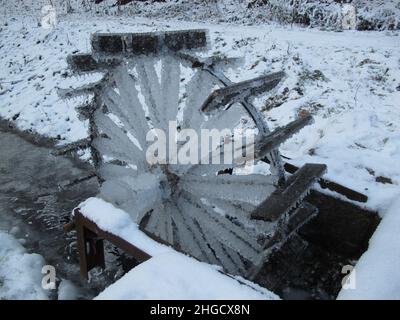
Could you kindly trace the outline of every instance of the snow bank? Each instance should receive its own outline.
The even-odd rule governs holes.
[[[174,300],[215,299],[265,299],[267,300],[278,299],[276,295],[256,285],[221,273],[218,267],[199,262],[182,254],[175,252],[170,252],[152,258],[133,269],[119,280],[101,293],[96,299],[170,299]]]
[[[356,265],[353,271],[355,282],[355,289],[342,289],[337,299],[400,299],[400,242],[399,238],[400,222],[400,200],[398,198],[384,216],[384,217],[370,241],[369,249],[365,252]]]
[[[119,236],[151,255],[152,258],[133,269],[114,284],[104,290],[97,298],[102,299],[279,299],[276,295],[267,290],[240,277],[229,276],[222,273],[220,267],[203,263],[177,252],[171,248],[154,241],[139,230],[137,225],[130,219],[129,214],[98,198],[90,198],[79,206],[81,213],[103,229]]]
[[[44,264],[44,260],[40,255],[27,253],[17,240],[10,235],[0,231],[0,300],[4,299],[11,300],[39,300],[48,299],[48,292],[41,287],[43,275],[41,271]]]

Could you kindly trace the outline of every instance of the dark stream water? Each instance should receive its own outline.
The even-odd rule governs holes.
[[[75,180],[89,175],[91,171],[91,166],[78,160],[62,157],[57,157],[51,154],[51,143],[40,139],[34,142],[28,141],[21,135],[5,131],[3,126],[0,130],[0,231],[11,232],[16,239],[23,239],[22,243],[28,251],[41,254],[47,263],[55,267],[58,279],[68,279],[78,286],[82,298],[90,298],[99,292],[108,282],[104,277],[98,277],[88,284],[80,282],[75,239],[74,234],[65,234],[62,227],[69,220],[73,208],[86,199],[97,194],[98,188],[97,180],[93,178],[79,183],[74,183]],[[57,298],[57,292],[53,292],[51,298]]]

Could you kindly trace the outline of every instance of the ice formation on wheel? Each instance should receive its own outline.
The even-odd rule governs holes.
[[[201,57],[194,55],[193,51],[207,49],[208,38],[206,30],[187,30],[182,31],[129,34],[92,34],[92,53],[74,55],[67,58],[71,69],[77,73],[103,72],[102,81],[71,90],[61,90],[60,95],[67,99],[81,94],[92,97],[91,102],[76,109],[90,121],[90,138],[63,148],[69,151],[77,148],[90,147],[94,166],[101,185],[100,197],[130,213],[141,229],[153,237],[195,257],[200,260],[223,266],[227,272],[252,277],[269,254],[305,221],[316,213],[316,208],[302,201],[311,186],[325,171],[325,165],[307,164],[287,179],[282,166],[278,146],[312,120],[308,115],[270,133],[263,117],[251,103],[252,96],[275,88],[284,76],[282,71],[235,84],[223,75],[223,69],[231,60],[218,57]],[[254,143],[255,162],[268,159],[271,174],[237,174],[232,168],[243,164],[181,164],[170,160],[165,164],[149,163],[145,153],[151,143],[145,140],[150,129],[157,128],[169,132],[171,120],[178,132],[183,129],[229,129],[235,133],[244,118],[258,130]],[[218,158],[224,156],[224,143],[232,143],[240,138],[234,135],[215,146],[209,146],[208,152],[217,151]],[[177,150],[187,148],[189,142],[177,142]]]

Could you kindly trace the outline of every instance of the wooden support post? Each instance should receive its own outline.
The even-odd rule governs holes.
[[[80,273],[82,279],[88,279],[88,272],[95,267],[105,268],[104,249],[104,240],[107,240],[125,252],[131,255],[140,263],[141,263],[151,258],[150,255],[118,236],[109,232],[103,230],[95,223],[87,218],[77,209],[74,210],[74,224],[77,234],[77,241],[80,264]],[[70,230],[70,225],[64,229]]]
[[[88,279],[88,273],[92,268],[98,267],[105,268],[104,251],[104,246],[103,239],[98,237],[96,233],[86,227],[85,228],[84,218],[81,214],[75,215],[75,226],[77,233],[77,240],[79,256],[80,263],[80,267],[81,279]]]

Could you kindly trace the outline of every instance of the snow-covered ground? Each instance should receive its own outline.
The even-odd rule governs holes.
[[[81,101],[61,101],[57,95],[57,87],[75,86],[99,78],[96,74],[79,78],[70,78],[65,60],[67,54],[90,51],[89,35],[94,32],[133,32],[205,27],[209,29],[212,44],[210,53],[245,57],[243,65],[230,70],[227,74],[233,82],[284,69],[288,76],[273,98],[263,97],[257,99],[256,105],[261,108],[277,107],[265,114],[271,128],[283,125],[294,119],[298,112],[305,110],[314,114],[315,123],[301,131],[281,147],[281,152],[295,164],[310,162],[326,163],[328,167],[327,178],[369,195],[367,206],[378,210],[382,216],[390,212],[371,241],[371,251],[384,246],[392,231],[390,219],[397,219],[399,213],[394,209],[388,210],[400,193],[400,167],[395,165],[400,161],[400,105],[400,38],[397,32],[374,32],[362,33],[354,31],[332,32],[267,25],[251,26],[164,21],[141,18],[111,17],[107,18],[72,15],[60,17],[54,29],[45,29],[38,25],[38,16],[16,15],[0,17],[0,116],[14,121],[20,128],[60,139],[62,143],[71,142],[87,136],[87,123],[79,120],[74,109]],[[356,267],[369,264],[368,251]],[[154,270],[153,261],[138,270]],[[393,249],[400,243],[400,237],[392,237]],[[127,275],[134,282],[137,277],[133,271]],[[398,284],[400,280],[393,275],[389,280]],[[396,259],[392,267],[400,267]],[[387,281],[385,276],[378,281]]]
[[[115,300],[131,300],[146,299],[169,300],[201,300],[205,299],[216,300],[234,299],[247,300],[277,300],[280,298],[273,293],[244,279],[240,279],[232,278],[219,272],[217,267],[206,264],[195,260],[177,252],[173,252],[160,255],[152,258],[133,269],[116,282],[103,291],[96,299]]]
[[[2,231],[0,231],[0,300],[5,299],[16,299],[21,300],[25,299],[32,300],[39,300],[48,299],[50,291],[42,288],[42,280],[44,275],[41,272],[44,264],[44,259],[40,255],[27,253],[23,246],[12,235]]]
[[[43,283],[47,287],[52,278],[45,278],[49,271],[48,267],[43,268],[46,264],[45,259],[40,255],[36,253],[28,253],[24,246],[26,239],[22,239],[17,236],[20,232],[16,226],[6,231],[2,226],[0,229],[0,300],[46,300],[54,297],[57,292],[57,300],[74,300],[82,296],[79,288],[69,280],[65,279],[61,279],[57,289],[43,287]]]
[[[400,300],[400,278],[398,272],[400,268],[400,256],[397,254],[400,250],[399,232],[400,228],[400,200],[396,200],[388,211],[371,239],[369,248],[360,259],[357,264],[350,277],[353,281],[348,289],[343,289],[339,294],[338,299],[387,299]]]

